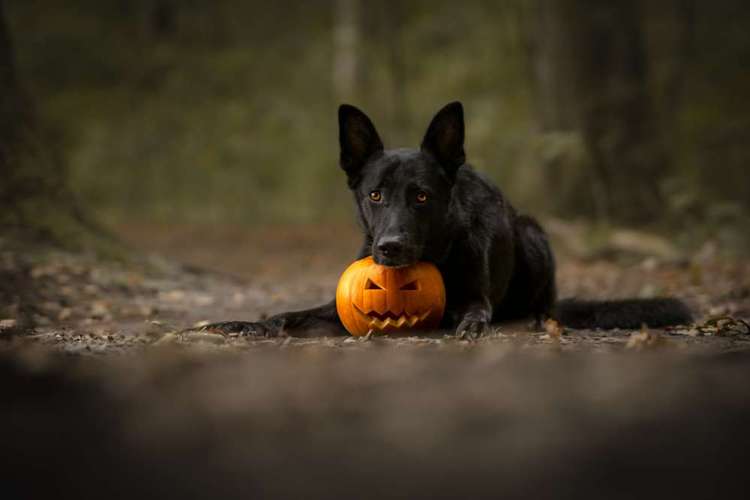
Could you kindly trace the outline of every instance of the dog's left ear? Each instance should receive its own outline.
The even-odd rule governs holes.
[[[444,106],[432,120],[423,139],[421,147],[422,151],[430,153],[443,167],[450,178],[454,178],[456,171],[465,162],[464,141],[464,121],[462,104],[457,101]]]
[[[384,146],[372,122],[366,114],[352,105],[344,104],[339,107],[338,116],[339,122],[340,164],[348,176],[350,187],[355,184],[361,169],[371,157],[383,151]]]

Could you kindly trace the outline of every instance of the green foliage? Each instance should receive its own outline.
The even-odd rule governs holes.
[[[110,222],[141,218],[168,221],[265,223],[279,221],[310,221],[349,216],[350,197],[337,164],[336,102],[332,79],[332,4],[279,3],[261,8],[237,2],[179,4],[177,31],[164,39],[148,33],[146,1],[122,12],[115,2],[80,1],[62,6],[51,2],[11,3],[9,10],[23,76],[30,85],[48,119],[59,129],[71,168],[73,189]],[[430,2],[422,2],[405,11],[399,30],[407,72],[404,81],[394,82],[389,55],[383,48],[387,35],[388,12],[378,11],[378,19],[367,21],[361,32],[362,76],[355,103],[370,112],[389,146],[417,145],[431,115],[448,100],[463,99],[469,111],[469,150],[473,161],[501,181],[513,179],[513,165],[524,153],[532,128],[518,35],[485,22],[468,38],[473,22],[487,10],[506,27],[515,25],[516,12],[487,2],[470,5],[459,16],[446,5],[436,10]],[[403,109],[393,109],[395,85],[404,85]],[[395,115],[406,116],[398,137],[394,133]],[[497,81],[504,81],[502,92],[498,92]],[[30,31],[44,35],[25,38]]]
[[[157,33],[150,19],[154,1],[81,0],[66,2],[8,1],[8,14],[22,76],[58,133],[70,164],[73,189],[107,220],[155,219],[168,222],[239,223],[303,222],[350,218],[350,197],[337,164],[336,97],[333,82],[334,45],[332,36],[336,2],[195,2],[176,2],[174,30]],[[571,216],[589,216],[594,209],[589,202],[577,202],[576,193],[591,190],[585,149],[576,133],[541,133],[536,116],[528,48],[530,2],[438,2],[423,0],[406,3],[394,2],[360,2],[359,73],[354,101],[372,116],[388,146],[417,145],[431,115],[446,102],[460,98],[468,111],[467,149],[470,161],[495,179],[523,210]],[[653,8],[647,11],[650,88],[674,165],[663,181],[669,207],[664,219],[684,230],[697,221],[736,224],[747,219],[750,188],[744,174],[750,155],[749,46],[746,33],[750,12],[738,1],[720,7],[698,6],[689,57],[677,60],[678,47],[670,44],[672,13]],[[675,104],[671,88],[677,73],[681,98]]]

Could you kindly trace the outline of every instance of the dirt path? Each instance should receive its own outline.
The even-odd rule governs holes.
[[[179,345],[205,344],[214,349],[245,349],[268,344],[289,347],[319,344],[339,348],[366,348],[366,343],[349,338],[302,339],[260,339],[228,337],[205,333],[174,333],[206,322],[225,320],[254,320],[281,311],[317,305],[330,299],[340,270],[357,244],[357,234],[349,228],[331,228],[337,239],[320,230],[296,229],[240,233],[229,230],[216,232],[208,237],[188,231],[166,232],[131,228],[123,234],[142,251],[158,251],[173,258],[151,257],[136,264],[103,263],[91,257],[55,252],[23,254],[6,249],[2,254],[5,274],[24,272],[36,295],[31,299],[35,326],[22,340],[80,354],[115,352],[172,344]],[[562,336],[533,331],[525,322],[500,325],[493,333],[478,341],[475,347],[505,343],[515,347],[602,351],[663,347],[669,349],[722,351],[750,347],[750,334],[741,322],[750,319],[750,262],[721,260],[709,245],[698,254],[675,262],[665,262],[653,257],[585,261],[563,255],[559,263],[558,278],[561,296],[592,298],[645,297],[661,295],[675,296],[687,300],[695,312],[697,325],[666,331],[639,332],[619,330],[605,332],[568,330]],[[377,340],[390,345],[464,345],[444,332],[435,335]],[[713,323],[705,324],[710,318],[732,318]]]

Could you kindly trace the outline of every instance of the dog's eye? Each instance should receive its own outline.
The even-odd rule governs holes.
[[[371,191],[369,195],[370,199],[375,202],[380,202],[382,199],[382,194],[378,191]]]
[[[422,192],[419,192],[416,197],[417,202],[421,204],[426,202],[428,198],[426,193]]]

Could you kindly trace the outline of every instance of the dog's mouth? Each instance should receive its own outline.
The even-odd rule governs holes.
[[[427,318],[431,311],[431,309],[421,314],[411,315],[405,312],[398,314],[388,311],[382,314],[375,311],[371,311],[367,313],[363,312],[356,304],[354,306],[357,313],[361,315],[364,320],[368,322],[368,326],[370,329],[382,331],[390,327],[396,329],[406,327],[413,327]]]
[[[408,267],[417,263],[419,259],[403,258],[383,256],[376,253],[377,254],[373,254],[373,258],[376,263],[387,267],[398,268]]]

